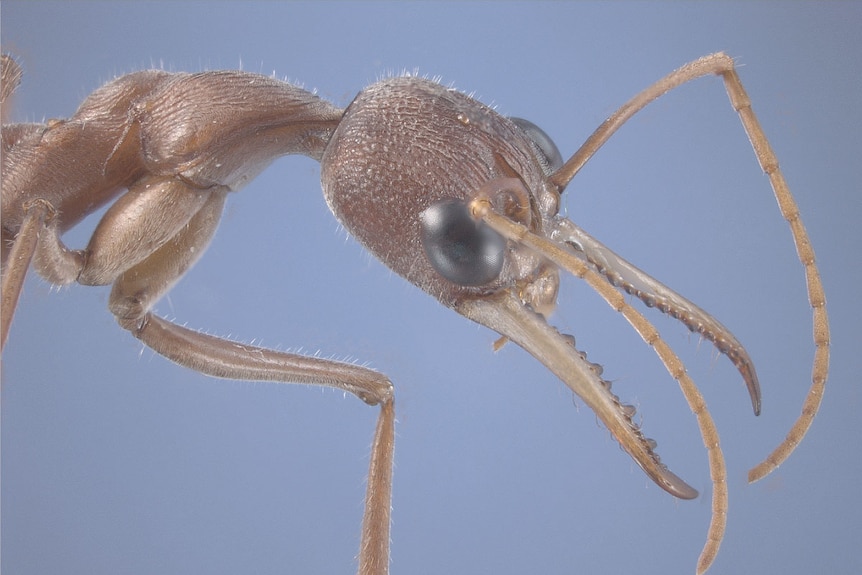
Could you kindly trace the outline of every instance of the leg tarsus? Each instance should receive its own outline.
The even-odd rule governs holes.
[[[395,438],[394,433],[394,400],[390,399],[382,403],[372,446],[361,536],[358,575],[387,575],[389,571],[389,558],[391,503],[394,445]]]

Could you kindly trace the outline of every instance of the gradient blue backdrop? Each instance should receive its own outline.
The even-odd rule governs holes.
[[[716,419],[729,468],[730,508],[727,534],[712,574],[859,574],[860,494],[860,220],[860,102],[862,98],[862,5],[833,3],[711,4],[399,3],[33,3],[4,0],[1,44],[18,57],[27,74],[15,100],[15,119],[33,121],[69,116],[88,93],[117,75],[150,67],[187,71],[238,67],[294,80],[342,106],[377,77],[417,69],[546,128],[567,156],[618,104],[684,62],[721,49],[738,58],[740,72],[801,207],[819,259],[832,315],[833,359],[829,388],[812,432],[789,462],[760,484],[746,485],[745,473],[781,440],[799,412],[808,384],[813,346],[802,272],[785,225],[719,79],[703,79],[664,98],[631,122],[602,150],[565,193],[567,214],[624,256],[717,315],[749,347],[764,386],[764,415],[754,418],[741,380],[727,361],[677,323],[649,314],[686,360]],[[675,501],[647,479],[576,397],[537,363],[514,345],[492,354],[493,334],[462,319],[388,271],[350,240],[328,212],[320,192],[318,165],[304,157],[281,160],[229,201],[217,239],[197,267],[158,305],[159,313],[213,334],[365,362],[389,374],[397,386],[399,417],[393,517],[392,573],[515,574],[692,573],[710,516],[707,460],[694,420],[674,382],[622,318],[577,281],[565,281],[555,322],[602,364],[622,398],[637,405],[646,431],[672,469],[704,493],[694,502]],[[369,445],[376,412],[353,397],[316,388],[214,380],[169,363],[120,330],[106,308],[108,288],[57,289],[30,277],[4,354],[2,413],[2,571],[7,574],[351,573],[355,564]],[[93,219],[65,238],[75,247],[84,246]]]

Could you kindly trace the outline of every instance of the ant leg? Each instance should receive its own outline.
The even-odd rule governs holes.
[[[37,200],[24,207],[26,214],[22,225],[4,261],[4,267],[2,279],[2,288],[0,310],[0,351],[5,344],[23,284],[37,245],[40,229],[53,212],[53,208],[46,202],[42,200]]]
[[[388,572],[392,466],[394,450],[394,405],[392,384],[385,375],[364,367],[315,357],[309,357],[241,344],[188,329],[151,314],[149,309],[194,263],[205,250],[215,232],[227,191],[212,192],[201,208],[180,231],[142,261],[124,272],[114,283],[108,305],[121,325],[154,351],[181,365],[205,374],[231,379],[324,385],[350,392],[369,404],[381,406],[372,446],[359,558],[359,573],[363,575],[384,575]]]
[[[127,270],[145,259],[176,235],[217,191],[194,189],[179,178],[142,178],[137,182],[110,207],[97,226],[85,250],[72,250],[66,247],[60,238],[59,223],[56,218],[47,218],[44,229],[40,232],[33,265],[37,272],[48,281],[63,285],[75,282],[85,285],[108,285]]]

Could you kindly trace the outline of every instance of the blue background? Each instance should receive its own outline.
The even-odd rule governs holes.
[[[617,105],[684,62],[721,49],[732,55],[802,209],[827,290],[834,342],[831,378],[819,417],[797,453],[760,484],[746,485],[745,474],[781,440],[799,413],[808,386],[813,347],[802,270],[769,188],[718,79],[702,79],[663,98],[624,127],[566,190],[567,215],[632,262],[712,312],[736,333],[756,361],[764,391],[763,416],[753,418],[745,389],[730,363],[676,322],[648,313],[686,362],[716,419],[729,468],[730,508],[727,534],[711,573],[858,573],[862,507],[860,430],[860,175],[862,76],[862,5],[851,3],[652,4],[476,3],[411,4],[389,3],[34,3],[5,0],[2,9],[2,44],[21,61],[26,75],[13,105],[19,122],[70,116],[86,94],[117,75],[150,67],[187,71],[240,67],[297,81],[341,106],[377,78],[416,69],[545,128],[567,157]],[[526,353],[511,345],[493,355],[494,334],[457,316],[387,270],[347,237],[324,205],[316,162],[296,156],[280,160],[228,202],[221,228],[206,256],[158,306],[158,312],[194,328],[248,342],[365,362],[389,374],[397,386],[398,417],[393,526],[392,573],[692,573],[710,516],[708,463],[694,420],[673,380],[620,316],[576,280],[565,281],[554,321],[600,364],[622,398],[638,406],[646,435],[657,439],[662,460],[704,494],[693,502],[676,501],[651,483],[576,397]],[[106,309],[109,288],[55,288],[30,276],[3,357],[2,440],[2,571],[9,574],[346,573],[354,571],[369,444],[377,412],[351,396],[319,388],[214,380],[168,363],[121,330]],[[94,218],[65,236],[72,247],[84,246]]]

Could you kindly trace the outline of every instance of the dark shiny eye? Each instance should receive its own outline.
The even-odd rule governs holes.
[[[433,268],[449,281],[464,286],[478,286],[488,283],[498,277],[503,267],[506,244],[506,240],[483,222],[475,220],[470,214],[468,206],[464,201],[452,199],[439,201],[428,208],[420,214],[421,240],[426,254]]]
[[[531,141],[537,154],[539,160],[545,170],[545,174],[549,175],[558,170],[563,164],[563,159],[556,145],[546,132],[533,123],[522,118],[514,117],[508,118],[525,133]]]

